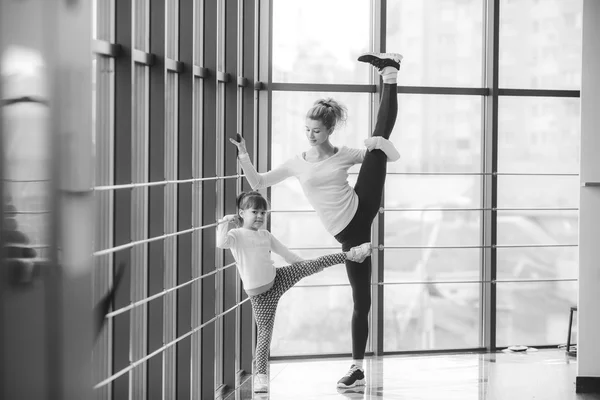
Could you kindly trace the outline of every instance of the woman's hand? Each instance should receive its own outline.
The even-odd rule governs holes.
[[[235,145],[237,147],[239,154],[247,154],[247,151],[245,143],[245,139],[239,134],[237,134],[237,141],[234,139],[230,138],[229,141]]]

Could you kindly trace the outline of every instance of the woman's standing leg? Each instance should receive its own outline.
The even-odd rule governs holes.
[[[354,190],[359,198],[359,207],[352,221],[336,239],[341,242],[344,250],[364,241],[370,241],[371,225],[380,207],[387,169],[387,157],[382,150],[374,150],[366,153],[357,180]],[[353,304],[352,325],[352,347],[353,363],[347,374],[338,381],[338,387],[345,388],[365,384],[364,374],[362,367],[368,336],[368,320],[371,304],[371,264],[370,257],[361,263],[346,261],[346,267],[348,278],[352,288]],[[396,76],[401,58],[399,55],[369,55],[358,59],[378,67],[383,66],[379,71],[383,78],[382,92],[375,129],[371,136],[379,136],[389,139],[396,120],[398,109]]]

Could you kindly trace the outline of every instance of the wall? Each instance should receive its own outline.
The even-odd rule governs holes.
[[[600,381],[600,187],[582,187],[580,191],[580,228],[579,258],[580,256],[578,315],[579,324],[578,335],[578,385],[581,377],[596,377]],[[583,51],[581,105],[581,182],[600,182],[600,72],[600,23],[600,0],[584,0],[583,21]]]

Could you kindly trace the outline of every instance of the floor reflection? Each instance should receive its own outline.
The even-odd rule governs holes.
[[[576,359],[569,357],[561,350],[542,350],[522,353],[468,354],[403,356],[371,357],[366,364],[367,386],[347,389],[337,389],[335,384],[348,368],[350,361],[341,359],[281,362],[271,362],[271,377],[270,394],[252,395],[251,380],[247,381],[225,400],[266,399],[272,400],[301,399],[305,400],[320,399],[392,399],[415,400],[519,400],[533,399],[556,400],[600,400],[600,395],[575,394]]]

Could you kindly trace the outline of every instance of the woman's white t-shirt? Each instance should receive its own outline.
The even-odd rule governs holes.
[[[272,186],[290,177],[297,178],[307,199],[319,217],[327,231],[334,236],[341,232],[350,222],[354,216],[358,207],[359,200],[354,190],[348,183],[348,169],[354,165],[362,163],[366,153],[366,149],[355,149],[344,146],[339,148],[337,153],[326,159],[318,162],[308,162],[298,155],[290,159],[277,168],[265,173],[258,173],[251,162],[247,153],[239,155],[240,163],[248,181],[254,190]]]

